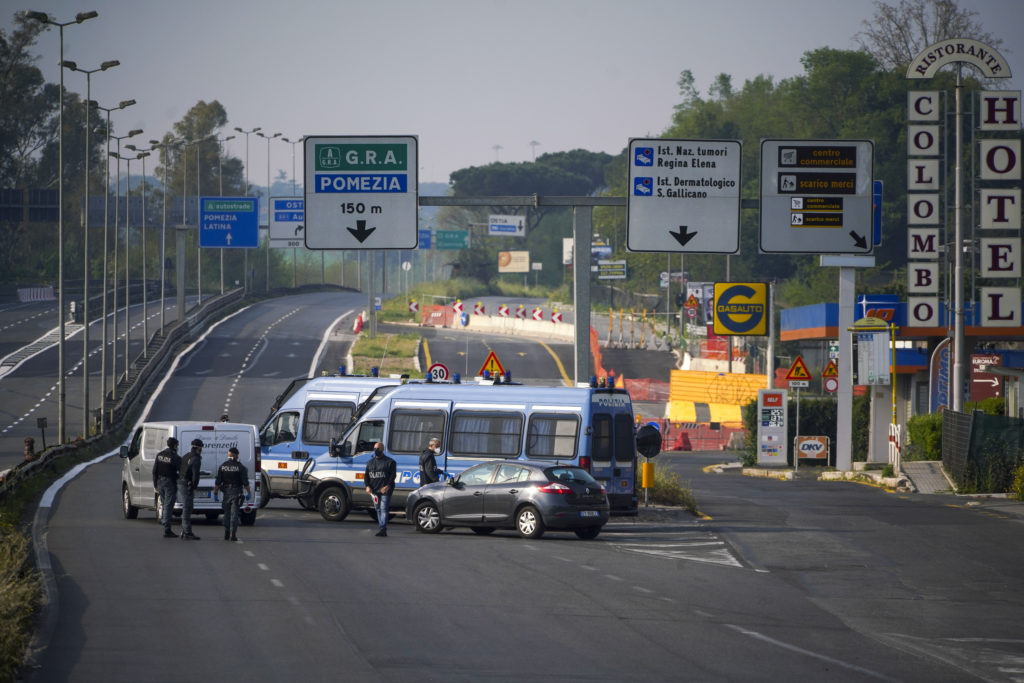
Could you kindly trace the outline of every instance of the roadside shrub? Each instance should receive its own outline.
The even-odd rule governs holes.
[[[892,464],[888,463],[881,469],[881,476],[885,478],[892,478],[894,475],[894,469]]]
[[[905,459],[909,461],[941,460],[942,456],[941,447],[942,425],[942,413],[915,415],[909,418],[906,424],[908,442],[905,451]]]
[[[692,514],[697,514],[697,504],[692,489],[682,483],[678,474],[656,466],[655,469],[654,486],[647,490],[648,500],[654,504],[680,506]],[[643,497],[642,489],[638,489],[638,496]]]
[[[0,530],[0,680],[15,680],[15,676],[22,663],[32,630],[32,623],[41,600],[41,588],[38,575],[29,565],[29,541],[22,535],[8,526]]]
[[[1019,463],[1014,472],[1014,476],[1009,493],[1011,498],[1020,501],[1024,501],[1024,462]]]

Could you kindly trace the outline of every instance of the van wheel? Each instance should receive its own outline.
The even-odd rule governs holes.
[[[520,536],[524,538],[535,539],[539,538],[545,533],[545,526],[541,517],[536,508],[528,505],[523,507],[517,514],[516,519],[516,529]]]
[[[317,508],[324,519],[328,521],[342,521],[348,514],[350,507],[349,501],[346,493],[340,486],[332,486],[327,488],[320,494],[317,504]]]
[[[478,535],[489,535],[495,531],[495,527],[471,527],[472,532]]]
[[[264,477],[261,480],[261,491],[259,507],[264,509],[271,499],[271,492],[268,479]]]
[[[123,514],[126,519],[136,519],[138,516],[139,508],[133,505],[132,505],[129,491],[127,485],[123,485],[122,490],[122,494]]]
[[[593,527],[588,527],[576,529],[574,531],[577,537],[581,539],[588,540],[596,538],[599,534],[601,530],[601,526],[591,526]]]
[[[438,508],[433,501],[426,500],[417,504],[413,514],[414,521],[417,531],[424,533],[436,534],[442,530]]]
[[[239,521],[242,526],[250,526],[254,525],[256,518],[256,511],[247,512],[239,510]]]

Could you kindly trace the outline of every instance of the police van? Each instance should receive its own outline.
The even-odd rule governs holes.
[[[261,506],[265,506],[272,497],[296,498],[298,476],[307,458],[327,451],[331,439],[340,436],[351,422],[355,410],[379,387],[397,386],[405,379],[400,377],[337,375],[293,380],[277,399],[260,431],[263,464],[262,481],[264,495],[261,500]]]
[[[397,461],[397,478],[390,508],[400,512],[409,493],[419,487],[419,456],[433,436],[442,440],[436,464],[450,477],[477,463],[500,459],[525,459],[577,465],[589,471],[606,489],[613,514],[635,515],[638,509],[635,482],[638,445],[630,396],[624,389],[598,386],[594,381],[590,386],[550,387],[514,385],[408,384],[389,389],[350,426],[341,439],[328,451],[306,461],[299,479],[299,498],[306,507],[316,507],[327,521],[343,520],[351,510],[364,510],[374,515],[371,497],[365,492],[364,472],[376,442],[383,443],[386,454]],[[650,457],[660,451],[660,436],[641,440],[642,454]]]
[[[162,509],[159,497],[154,491],[152,471],[156,455],[167,447],[167,440],[172,437],[178,440],[178,454],[183,457],[190,449],[193,440],[200,439],[203,443],[199,483],[194,491],[194,514],[203,514],[210,520],[215,520],[222,510],[220,501],[214,499],[213,490],[218,467],[228,459],[228,449],[235,446],[239,452],[239,460],[248,470],[249,486],[254,495],[240,510],[240,523],[247,526],[254,524],[261,491],[260,482],[261,460],[255,425],[225,422],[147,422],[136,428],[129,443],[120,447],[120,455],[123,461],[121,493],[124,518],[136,519],[140,509],[155,510],[159,521]],[[180,501],[175,504],[176,511],[181,509]]]

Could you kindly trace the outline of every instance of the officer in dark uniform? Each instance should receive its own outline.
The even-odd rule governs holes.
[[[159,452],[156,456],[153,468],[153,480],[154,490],[159,495],[162,507],[161,522],[164,529],[164,537],[173,537],[177,536],[171,531],[171,521],[174,505],[176,501],[176,487],[182,460],[177,453],[178,441],[175,437],[169,437],[166,442],[167,448]]]
[[[191,450],[182,459],[177,488],[178,499],[183,505],[181,540],[201,540],[192,531],[191,521],[194,499],[194,489],[198,486],[202,460],[202,451],[204,444],[201,439],[196,438],[191,443]]]
[[[223,489],[223,499],[222,508],[224,515],[224,540],[237,541],[236,532],[239,519],[239,509],[241,504],[243,487],[246,493],[246,498],[251,497],[247,468],[238,460],[239,452],[235,446],[228,449],[229,459],[220,465],[215,481],[214,496]]]

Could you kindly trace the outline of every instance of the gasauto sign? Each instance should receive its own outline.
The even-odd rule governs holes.
[[[768,306],[768,283],[714,283],[713,332],[718,335],[763,336],[767,334]]]

